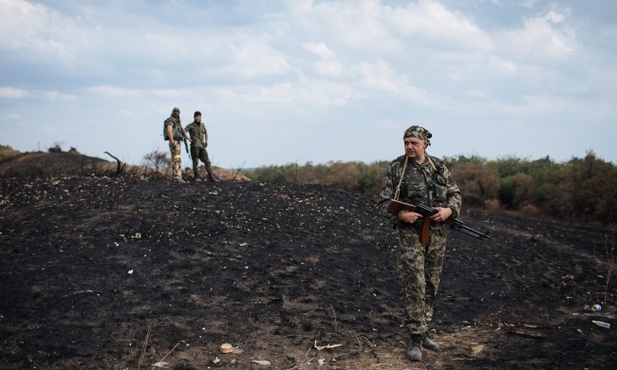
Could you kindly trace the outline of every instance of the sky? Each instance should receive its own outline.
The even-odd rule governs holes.
[[[0,0],[0,142],[22,152],[45,150],[57,144],[66,150],[74,146],[80,153],[111,160],[106,151],[131,164],[143,164],[145,154],[169,149],[162,136],[163,122],[179,106],[184,126],[192,122],[194,111],[200,111],[209,135],[208,153],[214,166],[238,170],[273,165],[358,161],[368,163],[392,159],[403,154],[402,134],[410,125],[419,124],[434,134],[428,152],[437,157],[478,156],[489,160],[510,157],[532,160],[548,157],[560,163],[591,153],[617,165],[617,1],[464,0],[216,0]],[[188,155],[183,151],[183,166],[189,166]]]

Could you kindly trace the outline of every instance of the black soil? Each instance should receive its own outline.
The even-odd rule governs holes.
[[[71,177],[46,180],[0,179],[0,368],[5,369],[440,369],[614,369],[617,365],[617,327],[605,328],[593,324],[593,319],[613,324],[617,281],[610,281],[610,252],[615,242],[611,230],[512,217],[504,213],[464,212],[461,218],[470,226],[491,232],[490,240],[482,241],[451,231],[435,316],[433,338],[443,347],[439,353],[425,352],[423,363],[412,363],[405,358],[407,341],[395,272],[396,234],[376,213],[374,199],[332,187],[265,184],[250,182],[192,183],[181,185],[170,182],[98,177]],[[223,354],[218,350],[224,342],[232,343],[234,353]],[[591,312],[590,305],[602,304],[602,313]]]

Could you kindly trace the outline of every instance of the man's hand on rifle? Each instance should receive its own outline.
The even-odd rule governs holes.
[[[437,212],[429,217],[432,221],[439,222],[443,222],[449,218],[452,214],[452,210],[447,207],[433,207]],[[397,215],[400,220],[409,223],[414,223],[420,218],[425,217],[421,214],[413,211],[406,210],[402,210]]]
[[[412,211],[406,210],[401,210],[397,215],[400,220],[404,222],[412,224],[416,222],[418,219],[424,217],[420,214]]]
[[[430,219],[436,222],[443,222],[449,218],[452,214],[452,209],[447,207],[434,207],[432,208],[438,211],[434,215],[430,216]]]

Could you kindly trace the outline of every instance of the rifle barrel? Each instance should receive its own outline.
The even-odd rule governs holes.
[[[456,230],[481,240],[487,239],[490,237],[490,233],[486,232],[482,232],[469,227],[461,223],[454,223],[453,225],[452,223],[452,228],[456,229]]]

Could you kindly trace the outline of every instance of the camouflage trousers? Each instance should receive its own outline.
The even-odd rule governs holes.
[[[169,147],[171,155],[171,162],[172,176],[177,179],[182,179],[181,160],[181,142],[177,139],[174,144],[169,140]]]
[[[196,177],[198,177],[198,169],[199,161],[203,162],[206,170],[209,174],[212,170],[211,167],[211,163],[207,152],[205,148],[199,148],[191,145],[191,155],[192,159],[193,171]]]
[[[401,290],[403,303],[406,314],[407,324],[411,334],[424,334],[428,329],[428,324],[431,320],[433,315],[433,308],[436,297],[441,275],[446,245],[446,232],[442,225],[431,226],[429,244],[425,246],[420,242],[419,232],[416,228],[403,226],[398,228],[400,243],[399,252],[397,256],[397,275]]]

